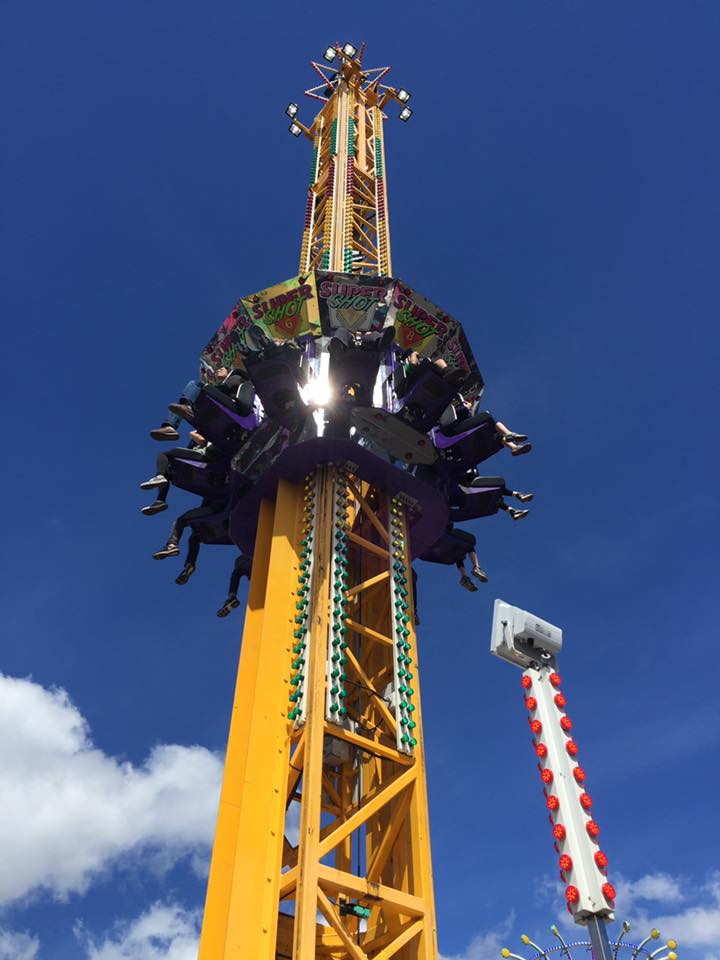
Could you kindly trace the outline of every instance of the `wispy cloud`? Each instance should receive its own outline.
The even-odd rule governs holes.
[[[515,913],[513,909],[495,929],[486,930],[474,936],[464,951],[460,954],[447,955],[442,953],[439,960],[488,960],[500,957],[500,952],[506,941],[515,923]]]
[[[22,932],[14,932],[0,927],[0,960],[35,960],[38,956],[39,942],[37,938]]]
[[[112,931],[99,942],[90,936],[82,923],[75,927],[75,936],[84,949],[87,960],[196,960],[197,956],[200,918],[199,911],[190,911],[177,904],[155,903],[142,915],[132,920],[118,922]]]

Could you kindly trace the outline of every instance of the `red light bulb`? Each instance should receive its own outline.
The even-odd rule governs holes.
[[[528,675],[523,675],[521,679],[521,684],[524,689],[529,689],[532,685],[532,678]]]
[[[585,782],[586,776],[585,772],[580,766],[576,766],[573,770],[573,774],[576,782],[581,783]]]
[[[570,756],[576,756],[579,750],[578,746],[573,739],[567,741],[566,748],[567,751]]]
[[[603,884],[602,889],[603,894],[608,901],[614,901],[616,897],[616,893],[615,889],[611,883],[607,882],[608,883]]]
[[[592,800],[589,794],[585,793],[582,793],[579,798],[580,803],[585,810],[591,809],[592,805]]]
[[[551,684],[556,688],[560,686],[561,682],[561,678],[558,673],[554,672],[554,673],[550,674],[549,679]]]
[[[564,854],[560,857],[559,862],[560,870],[564,872],[568,872],[572,870],[573,864],[572,858],[568,854]]]
[[[566,836],[566,829],[562,823],[556,823],[553,828],[553,834],[555,838],[560,841],[564,840]]]
[[[541,758],[546,758],[548,751],[546,745],[542,743],[535,744],[535,751],[537,756]]]
[[[573,725],[569,717],[563,716],[560,720],[560,725],[563,730],[567,732],[571,730]]]
[[[577,903],[580,895],[579,891],[576,887],[571,885],[566,888],[565,895],[566,899],[569,904]]]
[[[536,710],[537,706],[537,700],[533,697],[527,697],[525,700],[525,704],[528,710],[532,711]]]
[[[558,810],[560,805],[559,800],[557,796],[551,794],[547,798],[546,803],[548,808],[552,811]]]
[[[565,696],[561,693],[555,694],[554,701],[558,708],[561,709],[565,707],[567,702]]]
[[[595,838],[599,835],[600,831],[599,827],[594,820],[589,820],[586,825],[586,829],[588,834],[591,838]]]
[[[594,856],[595,862],[599,869],[604,870],[608,865],[608,859],[606,855],[601,851],[597,851]]]
[[[549,784],[553,782],[554,776],[552,770],[548,768],[546,768],[541,771],[541,778],[545,784]]]
[[[542,724],[539,720],[535,719],[535,720],[530,721],[530,728],[534,734],[539,734],[542,730]]]

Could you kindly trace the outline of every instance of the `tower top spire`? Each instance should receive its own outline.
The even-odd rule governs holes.
[[[406,89],[393,87],[383,82],[390,70],[390,66],[367,68],[363,65],[364,43],[358,49],[351,43],[336,43],[325,50],[323,63],[311,61],[311,67],[322,82],[304,91],[306,95],[323,104],[311,124],[306,125],[299,118],[299,106],[295,103],[288,104],[286,112],[291,119],[290,132],[297,137],[303,134],[312,141],[313,147],[299,269],[302,274],[314,268],[357,274],[390,275],[392,271],[383,132],[384,108],[393,101],[400,105],[400,119],[407,121],[413,113],[407,104],[411,95]]]

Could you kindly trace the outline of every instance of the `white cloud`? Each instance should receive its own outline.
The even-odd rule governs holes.
[[[0,676],[0,848],[3,852],[3,868],[0,872],[0,905],[13,902],[36,890],[47,890],[61,899],[86,889],[93,876],[128,854],[151,854],[165,868],[183,857],[205,858],[212,840],[222,773],[222,760],[205,748],[164,745],[155,747],[139,767],[110,756],[93,745],[86,721],[62,689],[49,690],[29,680]]]
[[[0,928],[0,960],[35,960],[38,956],[39,943],[38,939],[25,933],[19,933]]]
[[[652,874],[646,874],[634,881],[627,881],[619,876],[616,885],[618,903],[626,913],[632,911],[638,901],[654,902],[668,904],[681,902],[684,898],[680,879],[665,873],[656,873]]]
[[[500,950],[504,947],[515,922],[515,912],[511,911],[502,923],[497,929],[480,933],[473,938],[462,954],[440,955],[440,960],[493,960],[500,957]]]
[[[76,936],[86,951],[87,960],[197,960],[200,917],[198,911],[189,911],[175,904],[156,903],[138,918],[132,921],[119,923],[111,936],[98,943],[80,925],[76,929]]]

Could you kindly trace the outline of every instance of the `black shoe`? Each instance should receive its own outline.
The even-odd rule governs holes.
[[[167,509],[168,506],[166,501],[158,499],[151,504],[141,509],[142,514],[148,516],[154,515]]]
[[[521,446],[517,447],[511,451],[512,456],[518,456],[529,453],[532,449],[532,444],[528,443],[525,443]]]
[[[186,563],[183,569],[175,581],[177,585],[182,585],[186,584],[196,569],[195,564],[191,563]]]
[[[152,555],[156,559],[164,559],[170,557],[178,556],[180,552],[178,544],[170,540],[165,547]]]
[[[241,604],[235,595],[229,595],[224,604],[217,612],[217,617],[224,618],[228,616],[232,611]]]
[[[519,501],[523,503],[531,502],[534,497],[534,493],[529,493],[513,492],[513,496]]]
[[[147,490],[167,485],[168,481],[166,477],[159,474],[140,484],[140,489]]]
[[[194,423],[194,411],[192,406],[186,403],[172,403],[167,406],[170,412],[179,416],[192,424]]]
[[[510,432],[504,435],[503,439],[514,442],[521,443],[525,443],[528,439],[528,435],[519,434],[514,432]]]
[[[514,508],[510,508],[509,512],[512,519],[515,520],[519,520],[525,518],[529,514],[529,510],[525,509],[523,510],[519,510]]]
[[[179,432],[173,427],[169,425],[164,425],[159,428],[154,429],[150,431],[151,438],[160,441],[174,441],[179,439]]]
[[[488,575],[478,566],[473,566],[472,571],[472,575],[482,582],[487,583],[489,579]]]
[[[477,592],[478,589],[474,583],[470,579],[467,575],[463,575],[460,580],[460,585],[464,588],[471,592]]]

